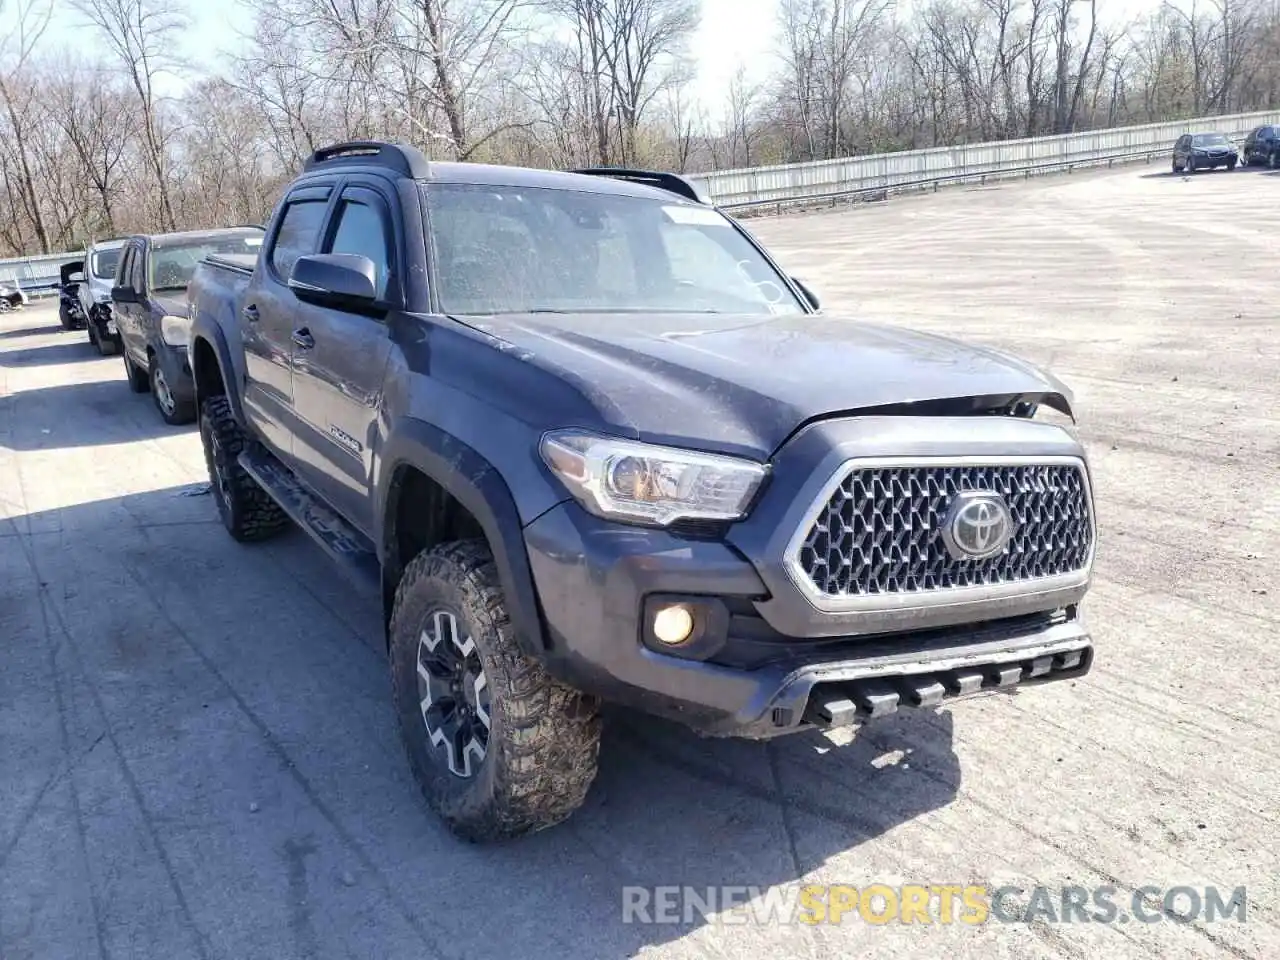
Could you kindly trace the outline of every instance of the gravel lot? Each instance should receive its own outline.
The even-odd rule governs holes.
[[[1098,665],[1085,680],[903,716],[852,740],[801,736],[770,744],[710,741],[630,713],[612,717],[599,778],[587,806],[567,825],[514,844],[477,849],[453,841],[420,804],[393,727],[377,609],[352,605],[343,582],[300,532],[259,547],[237,546],[216,523],[196,433],[163,425],[146,397],[129,394],[119,358],[97,358],[81,332],[61,333],[47,304],[0,320],[0,957],[380,958],[706,956],[1259,957],[1280,955],[1280,704],[1280,658],[1273,645],[1280,614],[1279,235],[1268,215],[1280,179],[1264,171],[1172,177],[1151,166],[908,198],[842,211],[751,222],[785,265],[817,287],[831,313],[844,310],[991,343],[1049,366],[1075,388],[1096,477],[1101,533],[1096,585],[1085,606],[1099,645]],[[623,885],[785,885],[801,877],[810,883],[961,883],[1248,888],[1248,922],[950,926],[622,924]]]

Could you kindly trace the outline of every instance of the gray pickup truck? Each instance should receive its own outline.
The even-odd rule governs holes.
[[[1090,477],[1064,385],[1016,358],[952,340],[823,314],[812,291],[780,269],[753,237],[678,176],[623,170],[557,172],[428,161],[410,147],[356,142],[319,150],[282,196],[257,257],[208,257],[190,282],[190,353],[202,439],[220,517],[233,538],[260,541],[294,522],[382,601],[396,713],[411,766],[429,803],[459,835],[478,841],[523,833],[561,821],[582,802],[595,774],[601,701],[616,701],[680,721],[706,734],[765,738],[802,730],[867,724],[903,708],[933,708],[955,698],[1082,676],[1094,652],[1079,609],[1089,585],[1096,539]]]

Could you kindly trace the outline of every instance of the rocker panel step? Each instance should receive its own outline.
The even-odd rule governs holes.
[[[381,567],[372,543],[354,527],[305,488],[291,471],[267,450],[256,445],[243,450],[238,459],[239,463],[280,506],[296,524],[310,535],[362,592],[381,598]]]

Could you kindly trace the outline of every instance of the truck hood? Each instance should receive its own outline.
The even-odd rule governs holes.
[[[797,429],[810,421],[862,412],[945,415],[979,412],[1022,400],[1049,405],[1071,415],[1071,391],[1057,379],[1020,360],[997,351],[907,329],[827,315],[748,317],[713,314],[616,314],[546,314],[456,318],[522,352],[523,358],[567,380],[588,398],[612,430],[641,438],[767,458]]]

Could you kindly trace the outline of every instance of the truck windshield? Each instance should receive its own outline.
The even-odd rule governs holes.
[[[147,269],[148,288],[152,291],[178,291],[186,289],[198,263],[211,254],[257,254],[263,243],[263,233],[259,231],[201,235],[169,240],[159,239],[153,241],[148,258]]]
[[[437,183],[425,186],[438,294],[443,312],[462,316],[541,312],[585,313],[700,312],[762,315],[804,313],[804,308],[769,262],[724,216],[709,207],[682,201],[542,188]]]

